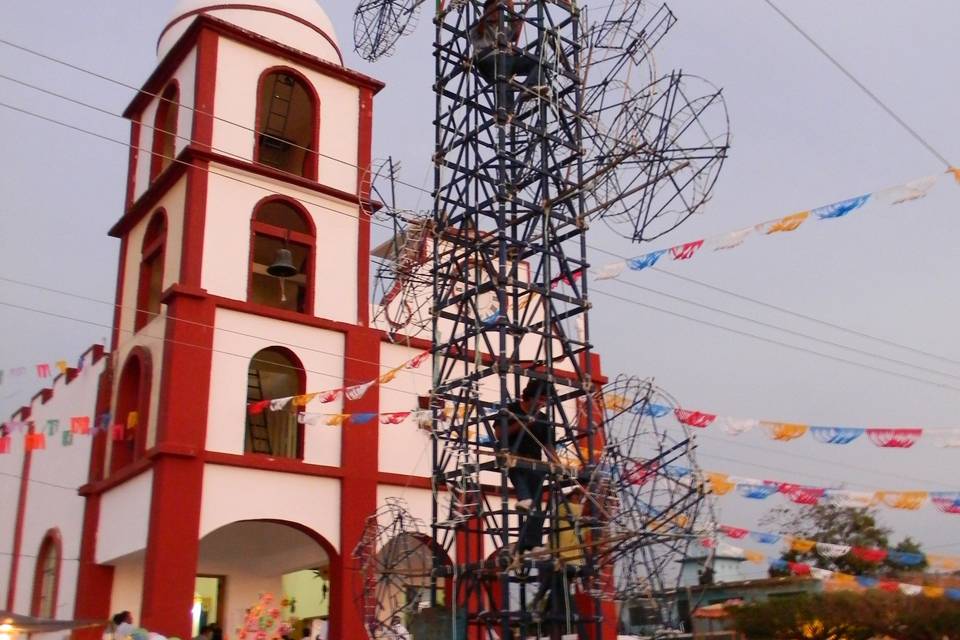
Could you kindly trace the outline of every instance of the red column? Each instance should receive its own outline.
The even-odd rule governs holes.
[[[167,636],[190,637],[191,618],[197,562],[203,474],[202,452],[204,448],[211,369],[215,307],[202,291],[176,286],[165,297],[169,314],[161,386],[156,445],[151,454],[154,459],[150,520],[144,566],[143,591],[140,625]]]
[[[361,613],[352,594],[351,554],[361,536],[367,517],[373,514],[377,505],[378,441],[379,425],[377,419],[366,424],[350,426],[341,430],[341,464],[342,468],[340,522],[340,561],[331,566],[331,638],[367,638]],[[380,376],[380,332],[357,326],[347,333],[344,364],[345,385],[365,383]],[[353,401],[344,398],[344,413],[377,413],[379,409],[379,391],[374,386],[360,399]]]
[[[6,611],[14,611],[14,607],[23,534],[24,517],[25,513],[32,455],[32,451],[25,451],[23,456],[17,507],[9,575],[6,607]],[[30,417],[31,411],[30,407],[23,407],[14,416],[23,421],[27,421]],[[28,431],[29,435],[34,433],[34,426],[31,421]]]

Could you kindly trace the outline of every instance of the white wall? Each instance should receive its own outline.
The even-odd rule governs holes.
[[[208,450],[243,455],[247,400],[248,368],[252,357],[262,349],[273,346],[283,346],[296,354],[303,364],[306,374],[306,390],[310,392],[338,388],[343,385],[344,334],[222,309],[217,309],[209,403],[206,446]],[[304,462],[340,466],[341,427],[329,427],[322,425],[304,427]],[[315,401],[306,407],[307,412],[338,413],[342,411],[342,398],[325,405]]]
[[[324,537],[335,550],[340,550],[340,480],[207,464],[204,473],[200,528],[200,538],[227,524],[242,520],[274,519],[300,523]]]
[[[359,133],[359,90],[351,85],[300,66],[290,64],[289,60],[271,55],[225,38],[220,38],[218,50],[217,85],[215,96],[215,113],[218,118],[214,124],[213,146],[222,153],[252,161],[256,120],[257,87],[262,71],[275,66],[290,66],[301,72],[315,88],[320,100],[320,124],[319,151],[321,155],[318,173],[319,183],[350,193],[357,193],[357,172],[356,168]]]
[[[416,426],[415,416],[411,416],[398,425],[380,425],[378,447],[380,471],[429,477],[432,467],[429,433]],[[431,362],[428,358],[418,369],[402,369],[395,379],[388,384],[378,385],[380,412],[389,412],[413,410],[417,408],[418,395],[429,395],[431,383]],[[408,361],[422,352],[422,350],[383,342],[381,346],[381,371],[385,372]]]
[[[193,133],[192,129],[195,100],[195,92],[197,53],[195,47],[187,55],[172,77],[179,82],[179,105],[175,149],[177,154],[189,144]],[[161,99],[153,98],[145,108],[140,119],[141,125],[139,135],[134,200],[138,199],[150,185],[150,169],[152,157],[155,117]],[[165,86],[158,91],[161,96]]]
[[[29,612],[37,556],[45,534],[52,529],[58,529],[62,542],[62,561],[56,611],[57,618],[70,618],[73,614],[85,500],[76,494],[76,489],[88,480],[91,436],[75,436],[71,446],[62,446],[62,433],[70,429],[70,416],[94,416],[99,379],[106,362],[105,358],[93,365],[89,353],[84,360],[84,369],[68,384],[63,376],[54,381],[52,398],[45,404],[34,402],[32,417],[38,430],[44,428],[49,420],[58,420],[60,425],[57,434],[47,437],[47,449],[33,452],[27,499],[16,601],[18,611]]]
[[[97,533],[96,563],[110,564],[117,558],[145,549],[150,518],[150,508],[152,500],[153,471],[149,470],[113,488],[102,495]]]
[[[110,611],[114,613],[126,610],[132,613],[134,620],[133,624],[140,627],[140,616],[143,581],[143,562],[144,554],[141,552],[115,561],[111,595]]]

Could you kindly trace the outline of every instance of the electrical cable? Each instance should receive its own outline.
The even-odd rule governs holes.
[[[653,266],[658,272],[706,287],[719,292],[816,323],[929,357],[935,358],[960,365],[960,361],[955,360],[851,329],[804,314],[796,312],[689,278]],[[134,86],[19,45],[0,39],[1,43],[58,63],[155,98],[164,99],[160,95],[140,90]],[[58,98],[117,118],[126,119],[121,115],[85,102],[43,88],[10,76],[0,74],[1,78]],[[777,327],[773,328],[821,342],[906,366],[950,377],[959,377],[952,374],[945,373],[849,347]],[[319,156],[331,159],[361,171],[367,171],[367,169],[344,160],[317,152]],[[394,182],[428,194],[432,193],[425,188],[393,178]],[[229,120],[213,116],[217,120],[255,133],[254,129]],[[625,260],[630,258],[587,244],[588,248]],[[212,114],[184,105],[177,105],[186,109],[207,115]],[[243,159],[242,156],[214,148],[214,150],[229,156]],[[686,299],[677,298],[694,305],[712,308]],[[651,289],[644,289],[653,293],[673,297],[668,294]],[[333,211],[318,204],[305,201],[306,203]],[[392,230],[388,226],[370,221],[378,226]],[[723,314],[737,316],[721,310],[712,309]],[[177,139],[191,141],[185,136],[176,136]],[[631,286],[642,288],[638,285],[620,281]],[[759,322],[749,318],[745,319],[750,322]],[[152,129],[151,125],[141,125]],[[129,143],[122,143],[129,147]]]
[[[763,1],[825,57],[878,106],[885,112],[930,153],[949,168],[953,165],[938,151],[878,97],[862,82],[855,76],[783,11],[770,0]]]
[[[762,337],[746,332],[733,329],[667,310],[603,291],[594,287],[594,291],[607,296],[670,315],[709,325],[744,336],[752,337],[765,342],[782,345],[795,350],[799,350],[856,366],[864,367],[876,371],[899,376],[916,381],[944,388],[960,391],[960,387],[955,387],[892,371],[825,354],[820,352]],[[0,106],[11,110],[105,140],[126,147],[131,147],[129,143],[95,133],[73,125],[1,102]],[[227,174],[222,174],[207,168],[206,172],[272,193],[267,187],[243,180]],[[357,217],[324,206],[318,203],[312,203],[306,200],[301,200],[306,204],[312,204],[317,207],[356,219]],[[189,166],[194,166],[189,163],[175,158],[171,161]],[[370,224],[377,224],[373,220]]]

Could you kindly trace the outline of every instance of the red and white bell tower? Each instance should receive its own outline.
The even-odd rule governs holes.
[[[110,232],[121,241],[110,370],[99,397],[99,411],[113,415],[111,433],[97,436],[86,486],[76,617],[101,619],[122,608],[133,611],[136,624],[167,635],[190,637],[196,575],[229,576],[229,602],[221,605],[221,624],[231,638],[239,613],[271,579],[254,567],[270,545],[271,526],[292,529],[300,539],[273,539],[276,566],[325,566],[329,583],[331,637],[361,637],[362,627],[348,585],[346,562],[383,483],[402,482],[382,460],[378,421],[345,429],[305,429],[292,413],[254,417],[245,410],[251,400],[339,387],[373,380],[414,352],[383,344],[383,333],[369,326],[369,176],[373,97],[384,85],[345,66],[330,20],[314,0],[263,0],[247,3],[182,0],[159,37],[157,67],[124,113],[132,122],[125,212]],[[380,393],[372,393],[324,408],[352,414],[380,411]],[[236,566],[243,554],[253,554],[249,567]]]

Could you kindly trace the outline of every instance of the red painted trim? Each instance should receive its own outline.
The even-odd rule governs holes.
[[[204,456],[204,461],[209,464],[245,468],[283,473],[289,473],[307,476],[333,478],[338,479],[343,477],[343,469],[339,467],[306,463],[301,460],[285,458],[276,458],[268,456],[251,454],[241,455],[210,451],[205,451]]]
[[[152,211],[160,199],[180,176],[187,172],[189,163],[199,160],[203,160],[248,172],[252,174],[285,182],[306,190],[335,198],[351,204],[358,205],[367,210],[376,211],[382,204],[372,201],[362,201],[356,194],[347,192],[298,176],[245,160],[204,150],[198,146],[191,145],[180,152],[176,163],[155,182],[127,211],[109,230],[109,236],[121,237],[131,229],[145,216]],[[270,188],[260,187],[265,193],[274,193]]]
[[[188,287],[201,287],[203,256],[209,176],[207,163],[200,162],[190,167],[187,177],[187,190],[185,204],[179,283]]]
[[[164,161],[170,162],[167,167],[171,166],[176,155],[176,147],[179,111],[180,107],[180,90],[178,80],[172,79],[159,97],[153,124],[149,178],[152,183],[164,169]],[[168,140],[172,143],[172,153],[169,159],[164,156],[163,148]],[[173,131],[166,130],[165,123],[169,116],[173,109]]]
[[[362,202],[369,202],[371,193],[371,167],[373,112],[373,92],[368,89],[361,89],[359,96],[359,121],[357,163],[357,194]],[[358,213],[357,280],[357,323],[362,326],[369,326],[370,294],[369,289],[370,267],[371,209],[361,206]]]
[[[155,181],[146,190],[127,210],[108,232],[109,236],[121,238],[145,217],[154,211],[161,198],[167,194],[180,178],[184,176],[189,168],[187,163],[190,158],[185,148],[178,157],[176,162]]]
[[[24,451],[23,457],[16,515],[14,525],[14,534],[11,552],[6,608],[7,611],[14,611],[15,599],[20,558],[23,539],[24,522],[32,456],[32,451]],[[21,420],[25,421],[29,419],[31,411],[29,407],[22,407],[15,415]],[[28,428],[28,433],[33,434],[36,426],[30,421]]]
[[[168,290],[165,296],[168,306],[163,366],[160,383],[160,408],[156,426],[157,449],[177,451],[176,455],[157,455],[152,460],[153,479],[143,579],[141,625],[167,636],[189,637],[191,629],[190,615],[195,583],[194,571],[170,571],[170,559],[175,557],[180,567],[196,567],[197,561],[204,463],[201,455],[189,456],[190,451],[202,451],[205,445],[212,362],[213,332],[216,306],[208,299],[192,293],[182,294]],[[185,277],[180,279],[191,285],[199,280],[198,262],[202,253],[184,249]],[[188,221],[184,235],[189,237],[192,222]],[[188,202],[194,197],[188,191]]]
[[[62,537],[58,528],[51,528],[46,533],[43,538],[36,557],[31,605],[30,611],[32,616],[53,618],[57,618],[57,600],[59,592],[59,586],[63,557],[63,550]],[[50,546],[56,554],[56,564],[53,578],[54,582],[51,596],[53,616],[40,610],[40,603],[42,592],[45,554],[49,553]]]
[[[80,547],[74,617],[78,619],[93,619],[106,620],[110,614],[111,596],[113,581],[113,567],[108,565],[100,565],[95,562],[96,543],[100,509],[100,495],[91,495],[86,497],[83,518],[81,543]],[[101,640],[103,631],[99,627],[74,631],[71,636],[71,640]]]
[[[350,193],[303,177],[238,158],[214,152],[204,152],[199,149],[195,149],[195,156],[229,167],[246,171],[263,177],[275,179],[281,181],[353,204],[361,205],[369,208],[374,207],[374,203],[362,200],[354,193]],[[264,188],[266,192],[273,193],[268,189]]]
[[[279,15],[295,21],[311,29],[323,37],[335,50],[342,66],[344,62],[342,54],[337,44],[331,36],[325,32],[318,26],[299,16],[279,9],[258,5],[242,3],[224,3],[216,5],[212,5],[184,13],[167,24],[162,31],[157,41],[157,48],[159,49],[160,42],[169,30],[177,23],[194,16],[216,10],[225,10],[234,9],[264,12]]]
[[[311,142],[307,147],[304,170],[299,176],[312,181],[318,180],[319,147],[321,118],[321,103],[320,98],[313,84],[300,71],[285,65],[277,65],[263,71],[258,79],[257,86],[254,137],[253,160],[254,164],[260,164],[260,148],[259,139],[263,125],[261,116],[262,108],[262,98],[264,94],[264,84],[270,75],[281,73],[293,76],[302,84],[309,96],[313,111],[312,120]],[[287,175],[292,172],[283,172]]]
[[[210,295],[209,298],[216,304],[217,308],[221,308],[244,313],[248,313],[287,322],[295,323],[311,327],[346,333],[356,328],[356,326],[338,321],[276,308],[265,305],[256,304],[249,302]]]
[[[431,479],[428,477],[407,475],[380,471],[377,475],[377,480],[378,484],[395,486],[408,487],[423,489],[432,489]],[[439,489],[445,491],[445,485]]]
[[[193,47],[201,31],[209,30],[236,41],[311,69],[329,77],[335,78],[356,86],[366,86],[376,93],[386,86],[378,80],[336,64],[316,57],[206,14],[202,14],[191,24],[170,51],[163,59],[125,110],[123,116],[132,119],[134,115],[142,111],[152,98],[151,94],[157,94],[173,74]]]
[[[341,463],[344,475],[341,484],[341,506],[340,531],[341,549],[353,549],[359,541],[364,529],[366,517],[375,510],[377,501],[377,478],[379,467],[378,443],[379,439],[379,421],[364,425],[355,425],[341,432]],[[344,384],[349,385],[372,379],[380,375],[381,332],[354,326],[346,336],[344,366]],[[366,633],[357,603],[346,586],[353,579],[348,568],[340,567],[332,582],[340,587],[331,593],[331,611],[339,611],[343,618],[331,620],[331,638],[363,638]],[[369,393],[357,400],[344,399],[344,413],[379,412],[379,394]]]
[[[134,202],[136,190],[136,183],[140,141],[141,125],[140,120],[134,120],[131,125],[128,159],[128,171],[126,193],[124,204],[124,210],[128,209]]]
[[[304,275],[306,280],[306,292],[303,309],[300,313],[313,316],[315,311],[316,249],[316,228],[313,218],[305,207],[294,199],[279,195],[272,195],[264,198],[255,205],[251,218],[251,224],[248,267],[247,300],[251,300],[253,295],[255,243],[258,235],[282,239],[288,239],[290,243],[299,245],[307,248],[306,271]],[[273,202],[281,202],[290,206],[300,215],[301,219],[309,229],[309,233],[291,232],[281,228],[258,221],[257,216],[263,206]]]
[[[215,103],[217,80],[217,68],[219,45],[219,37],[214,32],[207,30],[202,30],[198,38],[198,55],[195,78],[195,99],[191,143],[207,150],[212,149],[214,123]]]

